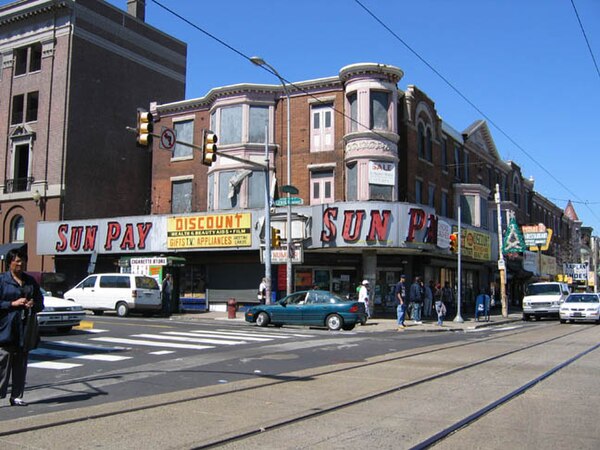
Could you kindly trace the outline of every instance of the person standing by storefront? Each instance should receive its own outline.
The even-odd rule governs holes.
[[[364,303],[366,312],[367,314],[367,318],[370,318],[369,301],[369,281],[365,279],[365,280],[362,281],[361,286],[359,292],[358,301],[362,303]]]
[[[267,282],[266,278],[262,278],[260,285],[259,283],[258,293],[257,297],[261,305],[262,304],[266,304],[267,286]]]
[[[172,281],[171,274],[166,274],[162,284],[162,312],[165,317],[169,317],[171,314],[171,303],[172,285]]]
[[[24,393],[29,349],[36,348],[39,338],[37,331],[37,320],[35,314],[43,310],[43,297],[38,283],[29,275],[25,273],[27,260],[27,256],[22,250],[14,249],[8,252],[6,256],[8,271],[0,275],[0,398],[6,398],[9,381],[12,376],[12,382],[10,402],[11,406],[27,406],[27,402],[22,399]]]
[[[422,324],[421,317],[421,313],[424,299],[425,295],[424,290],[420,276],[416,276],[413,283],[410,288],[409,296],[412,307],[412,319],[415,324]]]
[[[400,281],[396,285],[394,291],[394,297],[397,309],[397,323],[399,332],[405,328],[405,319],[408,302],[407,293],[407,288],[405,283],[406,279],[405,275],[403,273],[400,277]]]

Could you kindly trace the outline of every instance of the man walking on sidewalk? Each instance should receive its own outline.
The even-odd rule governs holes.
[[[400,277],[400,281],[396,285],[394,291],[394,297],[397,308],[397,317],[398,331],[405,329],[405,324],[404,324],[408,301],[405,280],[406,279],[404,273]]]
[[[410,301],[412,305],[412,316],[414,324],[422,324],[421,317],[421,312],[425,295],[424,288],[422,284],[420,276],[416,276],[413,283],[410,288],[410,294],[409,292]]]

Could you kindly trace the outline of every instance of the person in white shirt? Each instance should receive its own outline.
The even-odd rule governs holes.
[[[365,304],[365,308],[367,315],[368,318],[370,318],[369,301],[369,281],[365,279],[365,280],[362,281],[358,296],[358,301]]]

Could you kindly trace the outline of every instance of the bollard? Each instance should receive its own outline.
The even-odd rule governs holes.
[[[227,303],[228,320],[229,319],[235,319],[236,317],[237,303],[235,299],[234,298],[230,298]]]

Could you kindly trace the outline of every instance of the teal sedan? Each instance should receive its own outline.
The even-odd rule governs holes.
[[[260,305],[249,308],[245,314],[245,321],[259,325],[264,328],[270,324],[277,326],[288,325],[305,325],[326,327],[334,331],[341,330],[352,330],[357,323],[366,323],[367,317],[364,304],[356,301],[346,300],[328,291],[316,290],[294,292],[274,304],[268,305]]]

